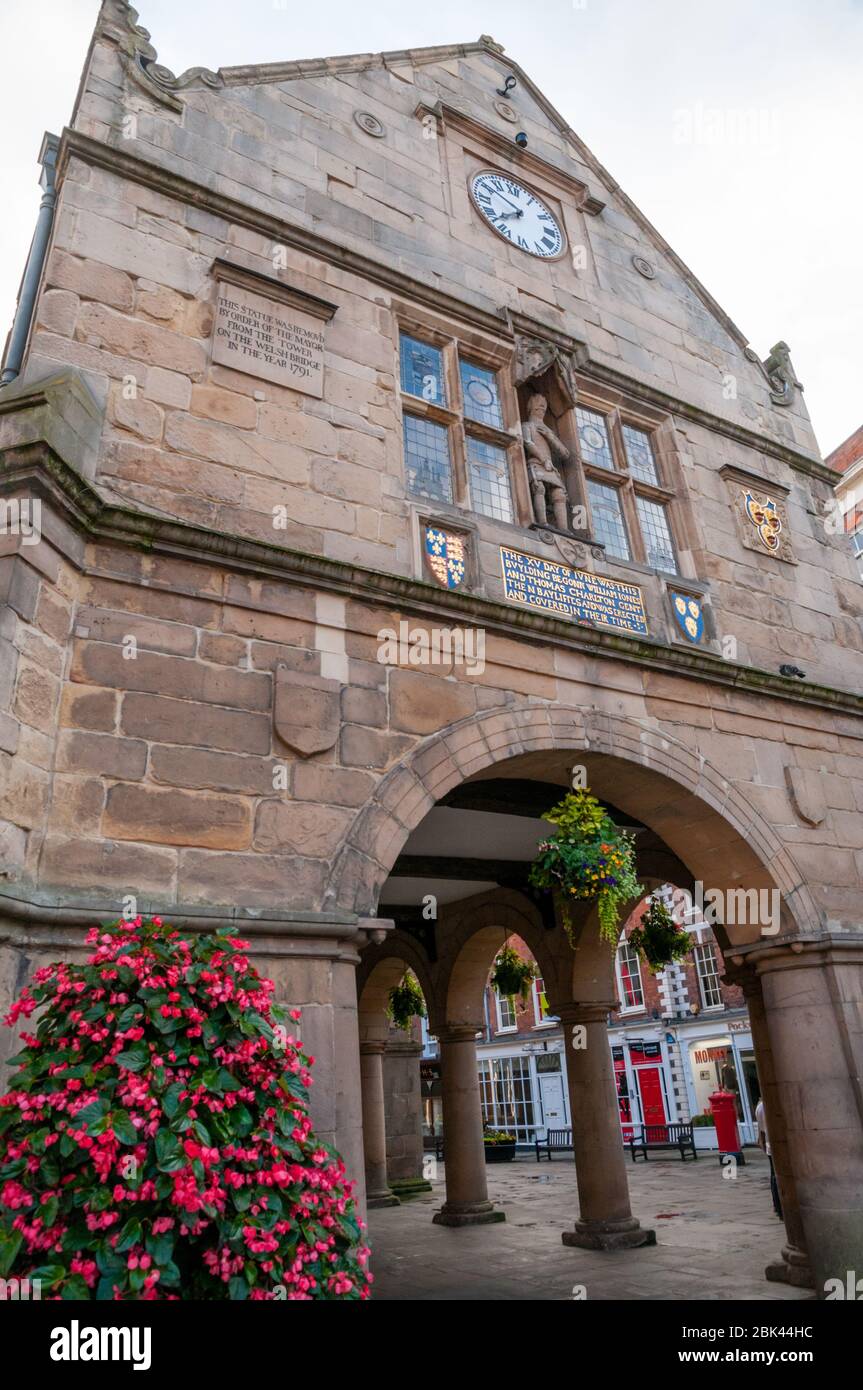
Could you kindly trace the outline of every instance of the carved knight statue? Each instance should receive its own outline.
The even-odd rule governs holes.
[[[555,460],[565,463],[570,457],[569,452],[553,430],[544,423],[548,401],[543,395],[536,393],[530,396],[528,403],[528,416],[522,426],[534,516],[536,524],[548,525],[548,509],[550,501],[555,526],[560,530],[569,531],[567,492]]]

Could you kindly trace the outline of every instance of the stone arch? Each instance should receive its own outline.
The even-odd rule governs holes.
[[[440,993],[446,1024],[460,1026],[481,1018],[482,1001],[489,971],[506,938],[516,935],[525,941],[540,968],[550,1000],[557,997],[560,974],[559,933],[548,931],[543,925],[539,911],[525,896],[514,890],[500,889],[461,901],[448,915],[444,958],[441,963]]]
[[[386,1039],[388,1031],[386,1011],[390,989],[399,983],[407,968],[411,969],[419,981],[431,1021],[434,1017],[436,997],[435,985],[424,952],[406,933],[397,931],[389,934],[382,946],[371,946],[364,949],[357,974],[357,988],[360,1040]]]
[[[780,891],[783,907],[782,936],[818,929],[820,918],[812,895],[792,857],[773,829],[721,772],[689,746],[644,721],[591,708],[531,705],[485,712],[459,721],[426,738],[382,779],[373,798],[359,812],[336,861],[328,894],[329,904],[366,914],[376,912],[379,892],[406,839],[437,801],[463,781],[506,763],[522,775],[545,766],[553,755],[581,755],[588,765],[592,789],[655,830],[696,876],[716,883],[717,859],[722,858],[724,886],[743,885]]]

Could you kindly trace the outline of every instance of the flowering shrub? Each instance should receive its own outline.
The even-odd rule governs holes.
[[[601,935],[614,948],[617,944],[621,905],[639,896],[642,890],[636,878],[634,841],[631,836],[618,828],[596,798],[585,789],[570,793],[542,817],[558,827],[550,839],[540,844],[530,872],[530,882],[543,889],[558,889],[562,895],[564,924],[569,932],[568,898],[572,897],[584,899],[596,898]]]
[[[503,1131],[486,1130],[483,1135],[484,1143],[491,1146],[506,1145],[511,1144],[516,1142],[516,1136],[511,1133]]]
[[[231,929],[209,936],[178,932],[155,917],[93,928],[86,941],[95,950],[83,967],[60,963],[39,970],[5,1021],[10,1025],[44,1007],[34,1036],[25,1034],[10,1092],[0,1099],[0,1275],[41,1280],[43,1299],[366,1299],[369,1293],[368,1255],[340,1158],[313,1135],[307,1109],[310,1064],[282,1020],[299,1019],[272,1004],[273,983],[260,977]]]

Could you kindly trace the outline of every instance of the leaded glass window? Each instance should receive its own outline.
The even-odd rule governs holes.
[[[446,405],[446,394],[443,352],[439,348],[403,334],[400,340],[401,390],[433,404]]]
[[[447,427],[415,416],[407,415],[404,418],[406,470],[409,490],[413,495],[435,501],[451,503],[453,499],[452,484],[452,474]]]
[[[509,475],[505,450],[472,437],[468,437],[467,444],[470,489],[474,510],[502,521],[511,522],[513,517]]]
[[[642,532],[648,564],[657,569],[672,573],[678,573],[678,567],[665,509],[663,505],[640,495],[636,495],[636,505]]]
[[[577,426],[582,458],[585,462],[610,470],[614,469],[614,462],[606,419],[602,414],[579,406],[576,411]]]
[[[618,490],[614,487],[589,480],[587,486],[593,521],[593,527],[596,540],[605,546],[607,555],[618,559],[629,560],[631,556]]]
[[[659,483],[650,437],[647,432],[625,423],[622,428],[627,463],[632,474],[641,481],[658,487]]]
[[[502,429],[504,425],[498,385],[497,374],[491,370],[460,359],[460,368],[465,418],[486,425]]]

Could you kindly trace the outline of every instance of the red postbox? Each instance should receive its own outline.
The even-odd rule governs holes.
[[[744,1164],[745,1160],[742,1152],[737,1124],[736,1106],[734,1092],[718,1090],[709,1096],[709,1101],[715,1122],[719,1151],[720,1162],[727,1154],[733,1156],[738,1163]]]

